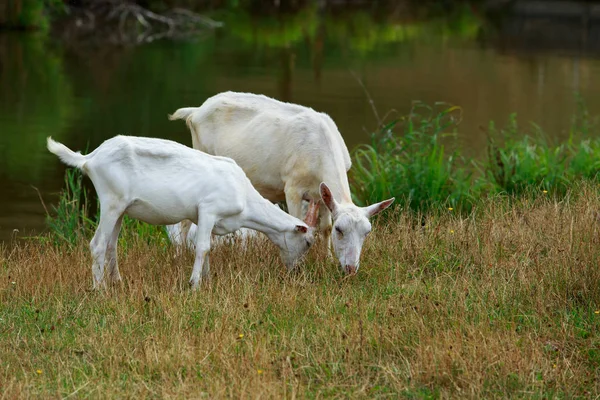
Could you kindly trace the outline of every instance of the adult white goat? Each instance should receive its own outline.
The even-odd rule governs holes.
[[[185,119],[191,132],[193,147],[211,154],[233,158],[241,166],[257,190],[266,198],[274,202],[285,200],[291,215],[301,218],[303,199],[317,202],[322,198],[320,227],[327,243],[331,243],[343,270],[347,273],[358,272],[361,251],[364,240],[371,229],[369,218],[390,206],[395,198],[365,207],[359,207],[352,203],[347,174],[351,166],[351,160],[346,146],[333,120],[326,114],[317,112],[310,108],[294,104],[281,102],[265,96],[247,93],[224,92],[208,99],[199,107],[179,108],[168,119]],[[336,232],[331,236],[332,224]]]
[[[103,284],[104,264],[108,264],[109,274],[113,281],[120,280],[116,247],[122,220],[124,214],[151,224],[162,225],[174,224],[187,219],[197,222],[195,243],[196,254],[190,283],[195,290],[203,277],[209,277],[209,258],[211,232],[221,235],[231,233],[242,227],[254,229],[264,233],[279,247],[281,256],[287,267],[291,269],[313,244],[313,228],[309,225],[315,225],[317,208],[314,204],[306,223],[286,213],[264,198],[255,190],[241,168],[232,159],[209,155],[172,141],[159,139],[125,136],[116,136],[106,141],[87,156],[75,152],[48,137],[47,142],[48,150],[56,155],[66,164],[80,169],[89,176],[97,192],[100,202],[100,222],[90,245],[93,261],[94,288]]]

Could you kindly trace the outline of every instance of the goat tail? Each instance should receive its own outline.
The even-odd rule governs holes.
[[[86,157],[79,152],[75,152],[70,149],[61,143],[54,141],[51,137],[47,137],[47,147],[50,152],[58,156],[61,161],[66,164],[70,166],[82,169],[86,161]]]
[[[196,107],[188,107],[177,109],[173,114],[168,116],[170,120],[185,119],[187,127],[190,131],[192,138],[192,144],[194,149],[202,150],[199,140],[198,127],[194,126],[192,119],[192,115],[199,109]]]
[[[169,114],[168,116],[169,120],[187,119],[194,112],[199,108],[195,107],[188,107],[186,108],[181,108],[176,110],[173,114]]]

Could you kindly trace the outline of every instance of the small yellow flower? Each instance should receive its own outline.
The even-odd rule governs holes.
[[[239,334],[238,337],[240,339],[242,339],[244,336],[244,334]]]
[[[595,313],[596,314],[600,314],[600,310],[596,310]]]
[[[448,207],[448,210],[452,211],[453,209],[453,207]]]
[[[37,374],[42,374],[42,370],[38,369],[37,371],[36,369]]]
[[[259,375],[263,373],[263,370],[259,369],[257,370],[257,374],[259,374]]]
[[[544,195],[545,194],[549,192],[547,190],[543,190]]]
[[[556,368],[558,366],[555,364],[553,364],[553,368]]]
[[[454,234],[454,230],[450,230],[450,233],[453,234]]]

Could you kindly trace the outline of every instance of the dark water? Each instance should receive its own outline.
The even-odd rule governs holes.
[[[376,127],[376,117],[363,88],[350,71],[363,81],[381,117],[393,109],[402,115],[408,111],[414,99],[432,104],[439,101],[460,105],[465,113],[458,133],[469,154],[483,153],[486,138],[478,127],[493,120],[503,124],[511,112],[517,112],[520,122],[535,121],[552,137],[566,137],[576,105],[574,93],[579,91],[593,115],[600,110],[600,62],[592,52],[545,46],[543,51],[536,51],[535,44],[512,40],[511,35],[520,37],[519,24],[516,33],[505,32],[492,39],[482,34],[486,24],[473,15],[462,16],[457,23],[435,21],[410,23],[395,22],[393,18],[375,21],[366,12],[354,11],[341,15],[303,15],[277,19],[274,24],[235,17],[224,29],[192,42],[163,41],[136,47],[73,45],[37,34],[0,34],[0,241],[8,241],[16,228],[20,237],[44,229],[45,212],[36,188],[49,208],[63,186],[64,166],[45,149],[45,138],[49,135],[75,149],[93,149],[104,140],[118,134],[126,134],[168,138],[191,145],[189,134],[182,122],[168,122],[167,114],[182,106],[199,105],[208,97],[225,90],[254,92],[305,105],[330,114],[337,124],[350,148],[368,140],[368,131]]]

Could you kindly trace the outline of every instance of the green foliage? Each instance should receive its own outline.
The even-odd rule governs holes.
[[[394,196],[400,198],[398,202],[415,211],[424,211],[432,208],[447,207],[470,210],[477,196],[477,186],[472,185],[472,172],[464,167],[470,162],[460,155],[458,150],[448,152],[443,142],[445,138],[454,137],[456,128],[460,120],[460,109],[456,107],[448,107],[438,112],[433,108],[417,102],[409,115],[393,122],[384,127],[372,136],[372,144],[358,147],[354,152],[354,163],[351,173],[355,203],[364,205]],[[403,135],[396,134],[398,128],[402,128]]]
[[[574,119],[569,139],[563,143],[551,144],[538,126],[532,125],[534,129],[532,135],[519,129],[515,114],[510,115],[508,127],[497,131],[492,121],[489,127],[488,158],[485,167],[487,177],[496,190],[514,195],[518,195],[533,188],[562,197],[566,194],[573,182],[584,180],[596,180],[600,171],[600,139],[589,137],[594,125],[590,120],[586,109],[582,108]]]
[[[8,0],[5,4],[0,7],[0,27],[15,29],[35,29],[48,30],[50,22],[49,19],[51,14],[59,10],[64,8],[62,0]]]
[[[600,140],[596,139],[585,139],[580,142],[578,146],[576,146],[571,142],[569,142],[569,151],[571,154],[570,169],[572,174],[578,177],[586,179],[594,180],[598,179],[598,174],[600,171]]]
[[[87,194],[83,186],[83,176],[80,171],[73,169],[67,169],[65,175],[65,187],[61,193],[57,206],[53,206],[53,216],[47,215],[47,224],[57,244],[64,242],[72,246],[76,244],[82,237],[87,237],[95,225],[95,222],[88,218],[87,212],[88,208],[88,201]]]
[[[353,153],[354,163],[350,173],[355,203],[364,205],[394,196],[399,198],[396,204],[418,212],[451,208],[461,212],[471,211],[480,198],[504,193],[510,196],[533,197],[543,194],[564,198],[575,182],[597,180],[600,172],[600,139],[591,137],[596,123],[590,119],[586,109],[582,107],[574,119],[569,140],[554,145],[546,139],[540,127],[532,123],[533,130],[525,131],[518,126],[515,114],[511,114],[507,128],[497,129],[492,121],[489,125],[488,150],[487,159],[481,161],[465,158],[458,148],[449,153],[444,145],[444,138],[453,136],[460,121],[457,106],[438,111],[418,103],[409,115],[389,124],[373,135],[371,144],[358,147]]]
[[[450,14],[432,15],[421,19],[398,21],[396,17],[377,15],[377,6],[373,9],[368,8],[347,10],[341,9],[337,13],[320,12],[315,2],[308,2],[294,13],[257,13],[252,11],[252,6],[246,2],[231,1],[228,5],[217,9],[211,15],[216,19],[223,22],[231,35],[260,47],[281,48],[325,41],[338,46],[343,43],[345,48],[352,51],[354,57],[373,57],[383,46],[435,39],[441,36],[462,39],[474,38],[482,28],[482,21],[476,18],[468,7],[459,7]],[[386,8],[382,6],[378,11],[382,11]]]
[[[510,117],[508,128],[500,131],[499,137],[504,140],[504,145],[496,144],[498,134],[492,121],[489,127],[488,158],[486,169],[489,179],[499,191],[504,191],[510,194],[520,194],[533,187],[562,194],[566,192],[570,179],[567,158],[566,146],[562,144],[555,146],[550,145],[537,128],[537,135],[532,137],[519,131],[514,113]]]
[[[318,19],[317,7],[312,6],[308,6],[293,14],[283,14],[275,16],[271,15],[253,15],[247,10],[233,6],[232,9],[221,13],[217,13],[216,18],[223,21],[232,35],[239,38],[248,43],[256,43],[262,46],[278,48],[283,48],[300,43],[307,37],[314,37],[317,31]]]
[[[165,248],[169,245],[168,235],[163,226],[152,225],[147,223],[124,216],[119,239],[119,248],[123,249],[126,251],[132,247],[138,246],[140,242]]]

